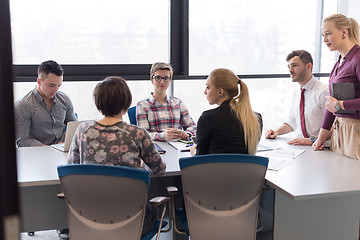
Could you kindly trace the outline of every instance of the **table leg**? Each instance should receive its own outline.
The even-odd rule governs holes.
[[[310,240],[319,239],[334,240],[345,239],[354,240],[359,238],[360,195],[335,196],[323,197],[321,196],[313,199],[295,200],[291,199],[280,192],[276,191],[275,196],[274,229],[274,240],[286,240],[290,239],[295,240]]]
[[[57,194],[61,192],[61,187],[59,184],[55,185],[38,186],[24,187],[20,187],[20,207],[22,224],[21,228],[21,232],[31,232],[43,230],[47,230],[68,228],[67,217],[67,212],[65,202],[63,199],[58,199]]]

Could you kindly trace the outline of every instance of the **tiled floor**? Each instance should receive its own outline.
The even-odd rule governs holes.
[[[47,231],[41,231],[35,232],[34,236],[30,236],[29,237],[27,233],[21,233],[20,239],[23,240],[59,240],[58,234],[56,230],[51,230]],[[257,233],[257,235],[256,240],[271,240],[273,239],[271,231],[263,231],[265,232],[261,232]],[[173,235],[172,231],[171,231],[167,233],[161,233],[159,239],[162,240],[172,240],[173,238],[172,234]],[[167,216],[166,216],[164,220],[168,222],[169,222],[169,220]],[[156,235],[155,237],[151,240],[156,240]]]
[[[21,233],[21,240],[59,240],[58,234],[57,234],[56,230],[52,230],[48,231],[43,231],[35,232],[35,235],[33,236],[28,236],[28,234],[26,233]],[[160,240],[168,240],[172,239],[172,233],[162,233],[160,237]],[[156,238],[152,239],[155,240]]]
[[[35,235],[33,236],[28,236],[27,233],[21,233],[21,240],[59,240],[56,230],[52,230],[50,231],[43,231],[35,232]],[[259,232],[257,236],[257,240],[272,240],[272,233],[270,232]],[[162,233],[160,236],[160,240],[172,240],[172,233],[170,232],[168,233]],[[152,239],[155,240],[155,239],[156,238]]]

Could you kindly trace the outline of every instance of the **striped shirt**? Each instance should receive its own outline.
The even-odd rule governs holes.
[[[195,135],[196,131],[196,126],[193,120],[190,116],[188,110],[179,98],[173,97],[167,97],[166,101],[162,104],[155,99],[151,93],[150,97],[137,103],[136,112],[137,121],[137,125],[146,129],[150,134],[153,140],[165,141],[165,137],[164,137],[166,129],[170,128],[183,129],[187,134]]]
[[[53,98],[51,111],[45,102],[45,101],[38,92],[36,88],[31,91],[21,99],[16,102],[14,107],[15,113],[16,135],[16,142],[18,147],[27,147],[34,146],[49,145],[64,141],[65,125],[70,121],[75,121],[78,119],[75,115],[72,103],[69,97],[65,93],[58,91]]]

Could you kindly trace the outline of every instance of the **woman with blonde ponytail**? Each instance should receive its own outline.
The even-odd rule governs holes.
[[[331,136],[331,142],[330,149],[341,154],[360,160],[360,103],[360,57],[359,34],[359,26],[356,20],[352,18],[348,18],[341,14],[333,14],[323,20],[322,33],[324,43],[327,45],[330,51],[338,51],[340,55],[339,58],[330,74],[329,81],[329,87],[331,95],[325,105],[327,109],[325,113],[321,130],[317,139],[313,144],[314,150],[323,149],[325,140]],[[348,95],[353,95],[351,99],[333,95],[333,87],[338,87],[342,92]],[[333,127],[333,131],[329,130]]]
[[[210,105],[215,104],[219,107],[203,112],[198,121],[196,155],[219,153],[232,153],[255,154],[258,143],[260,139],[262,128],[262,119],[260,113],[254,113],[250,104],[248,88],[245,83],[238,78],[233,72],[227,69],[215,69],[210,74],[206,83],[206,88],[204,92]]]

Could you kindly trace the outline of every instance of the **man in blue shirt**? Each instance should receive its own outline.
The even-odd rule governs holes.
[[[65,93],[58,91],[63,81],[63,69],[59,64],[54,61],[49,60],[42,63],[38,68],[38,75],[36,87],[26,95],[15,103],[16,142],[17,146],[22,147],[49,145],[64,141],[66,122],[77,120],[71,100]]]

